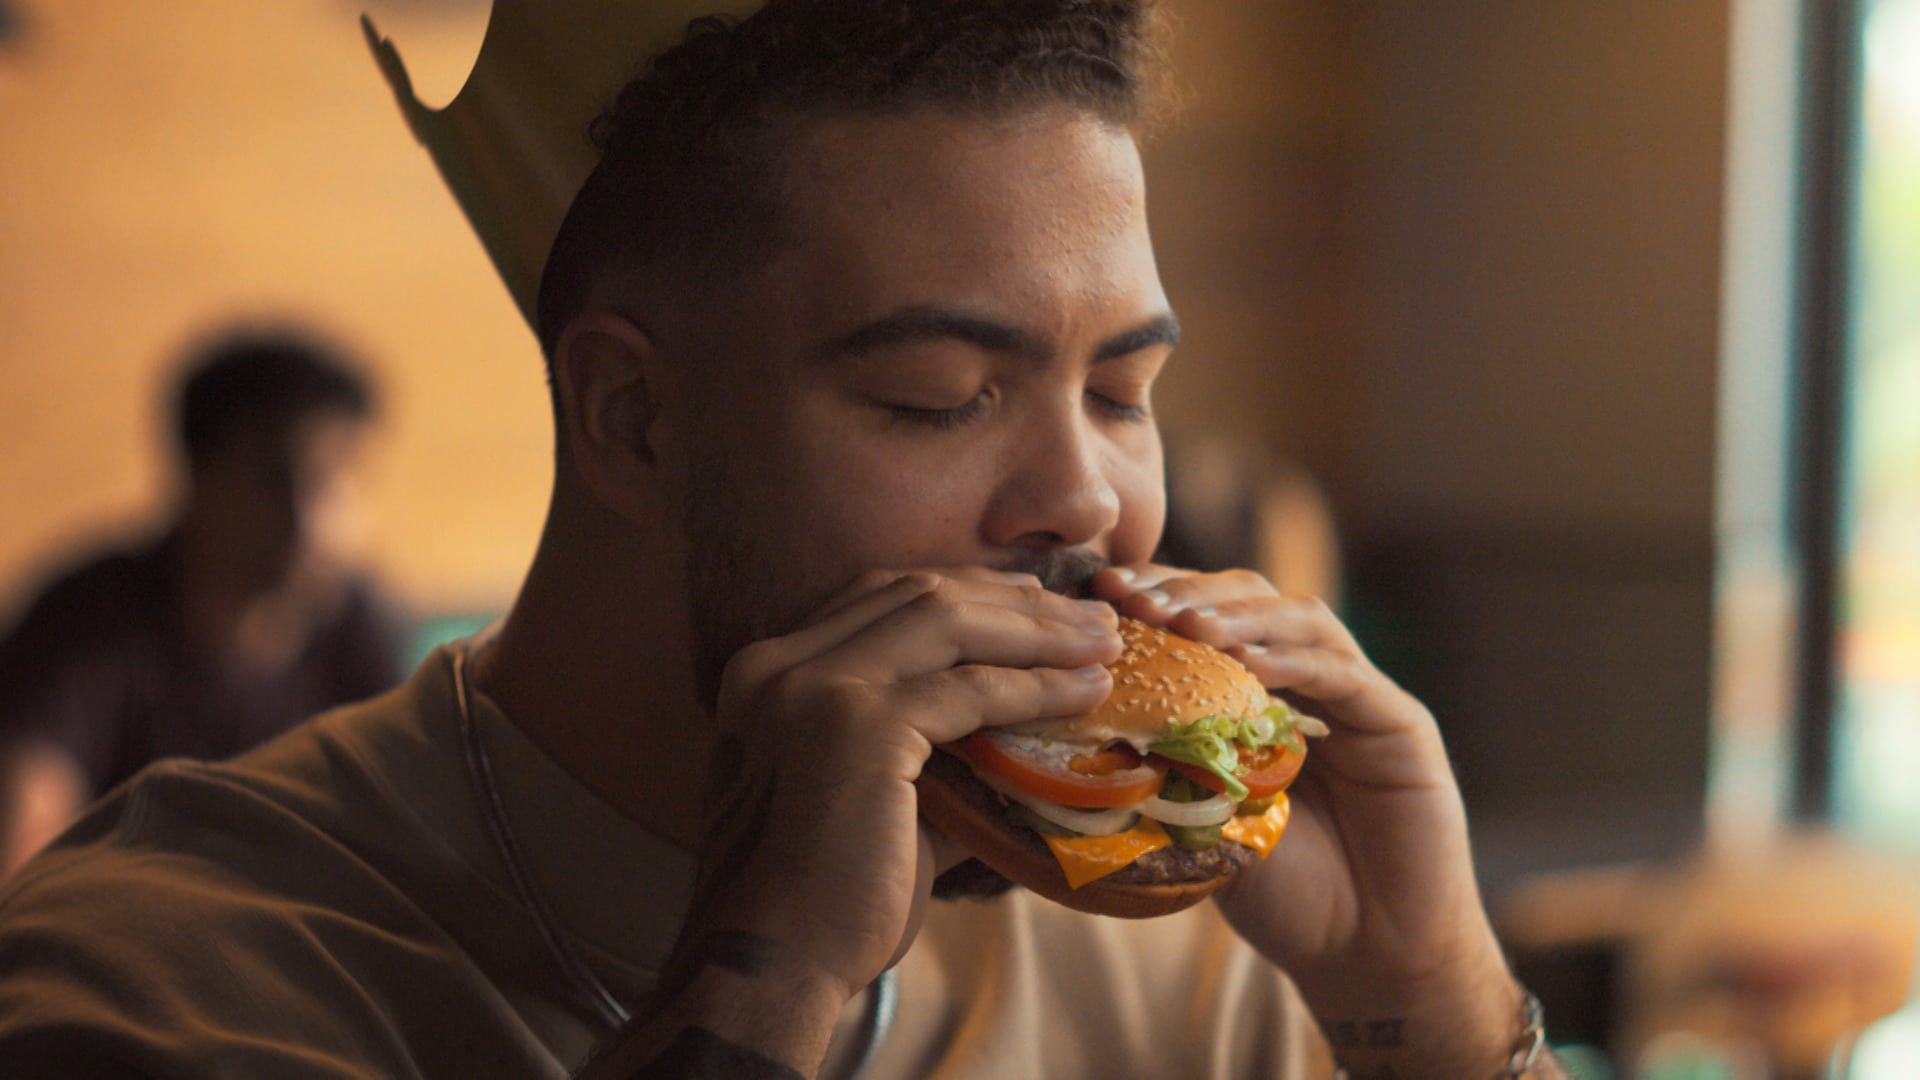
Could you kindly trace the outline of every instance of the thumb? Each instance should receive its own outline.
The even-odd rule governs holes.
[[[914,941],[923,923],[928,906],[931,902],[933,883],[941,868],[935,849],[936,837],[924,823],[920,823],[918,830],[917,856],[913,897],[901,939],[886,967],[892,969],[902,960]]]

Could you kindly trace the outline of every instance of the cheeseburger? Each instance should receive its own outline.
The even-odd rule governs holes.
[[[1206,897],[1275,845],[1288,822],[1287,788],[1305,760],[1304,735],[1325,734],[1326,726],[1269,696],[1257,677],[1231,655],[1122,617],[1123,653],[1110,667],[1114,689],[1102,706],[1089,714],[980,731],[933,754],[919,781],[921,811],[929,821],[1012,881],[1067,906],[1100,914],[1146,918],[1180,910]]]

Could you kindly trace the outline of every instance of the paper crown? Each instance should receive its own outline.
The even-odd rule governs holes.
[[[569,207],[599,159],[587,129],[647,59],[678,42],[692,19],[711,14],[745,15],[763,4],[758,0],[495,0],[477,60],[461,90],[446,108],[434,109],[420,103],[399,53],[364,14],[361,21],[365,35],[415,137],[426,148],[471,223],[529,325],[534,326],[540,280],[550,248]]]

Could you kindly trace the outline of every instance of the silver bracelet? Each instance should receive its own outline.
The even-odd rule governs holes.
[[[1503,1070],[1495,1080],[1520,1080],[1536,1063],[1546,1044],[1543,1006],[1536,994],[1521,986],[1523,997],[1521,1012],[1521,1030]],[[1331,1080],[1354,1080],[1347,1068],[1336,1066]]]

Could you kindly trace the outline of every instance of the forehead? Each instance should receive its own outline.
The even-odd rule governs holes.
[[[1138,147],[1127,131],[1082,114],[1060,111],[996,121],[929,111],[892,117],[812,121],[794,136],[785,157],[785,241],[766,267],[777,303],[809,322],[840,323],[908,304],[939,303],[979,308],[1058,330],[1108,311],[1125,319],[1165,308],[1148,236]]]

